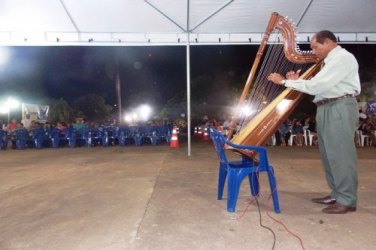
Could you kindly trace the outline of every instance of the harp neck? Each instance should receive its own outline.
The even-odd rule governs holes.
[[[292,62],[297,64],[314,63],[318,63],[320,59],[311,52],[313,51],[306,50],[308,51],[303,51],[298,47],[296,39],[296,28],[294,24],[286,18],[275,12],[274,12],[270,20],[265,33],[264,38],[268,39],[272,30],[276,29],[279,30],[282,36],[283,40],[284,49],[284,53],[287,59]]]

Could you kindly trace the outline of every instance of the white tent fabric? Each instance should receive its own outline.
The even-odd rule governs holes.
[[[303,42],[308,41],[307,37],[322,29],[328,29],[336,33],[342,42],[361,43],[376,43],[376,17],[374,13],[376,6],[376,0],[235,0],[0,0],[0,45],[66,45],[70,44],[85,45],[146,45],[174,44],[185,43],[187,38],[186,33],[190,30],[190,43],[195,44],[234,44],[255,43],[259,42],[272,12],[278,12],[289,17],[298,24],[299,38]]]
[[[289,16],[297,25],[297,29],[300,34],[298,38],[301,42],[307,42],[309,37],[319,30],[326,29],[333,31],[338,37],[341,42],[358,43],[376,43],[376,16],[374,12],[376,8],[376,0],[195,0],[0,0],[0,45],[38,46],[43,45],[61,46],[72,45],[99,46],[104,45],[115,46],[142,45],[181,45],[186,46],[187,74],[187,111],[188,131],[191,131],[190,90],[190,45],[215,44],[242,44],[259,43],[272,12],[278,12],[283,15]],[[188,132],[188,155],[191,155],[191,138]]]

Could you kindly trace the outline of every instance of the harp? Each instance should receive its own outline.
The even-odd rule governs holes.
[[[303,98],[304,94],[295,90],[274,84],[266,79],[271,72],[277,72],[283,75],[291,70],[302,69],[300,79],[308,79],[312,77],[319,71],[320,67],[319,59],[308,50],[301,50],[297,45],[294,25],[286,18],[273,12],[261,42],[249,75],[237,106],[236,110],[237,114],[234,114],[228,134],[228,138],[234,143],[240,145],[253,145],[258,146],[265,145],[278,128],[279,125],[286,120]],[[249,152],[242,152],[249,155]]]

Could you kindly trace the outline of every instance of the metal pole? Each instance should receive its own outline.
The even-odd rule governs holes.
[[[115,77],[116,93],[117,97],[118,113],[118,123],[121,124],[122,124],[122,110],[121,93],[121,82],[119,68],[119,63],[120,62],[116,61],[116,68]]]
[[[190,14],[189,5],[189,0],[187,2],[187,30],[186,35],[187,33],[186,52],[186,66],[187,86],[187,120],[188,128],[187,126],[188,134],[187,132],[188,148],[188,156],[191,156],[191,100],[190,83],[191,79],[190,78],[190,40],[189,19],[189,12]]]
[[[187,120],[188,128],[187,126],[188,135],[187,133],[188,145],[188,156],[191,156],[191,109],[190,82],[191,82],[190,75],[190,40],[189,42],[190,37],[190,33],[188,32],[187,31],[187,36],[186,55],[186,61],[187,67],[186,65],[187,84]]]

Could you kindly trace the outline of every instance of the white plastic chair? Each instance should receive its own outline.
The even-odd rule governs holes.
[[[357,133],[358,143],[359,146],[364,147],[365,143],[367,144],[365,145],[370,145],[370,139],[368,135],[362,134],[364,133],[360,130],[357,130],[356,133]]]
[[[296,137],[296,135],[291,133],[290,137],[288,141],[288,145],[291,146],[292,146],[294,141],[294,137]]]
[[[311,134],[310,130],[306,129],[304,131],[303,137],[304,135],[304,141],[306,146],[312,146],[313,142],[313,138],[314,136],[315,135]]]

